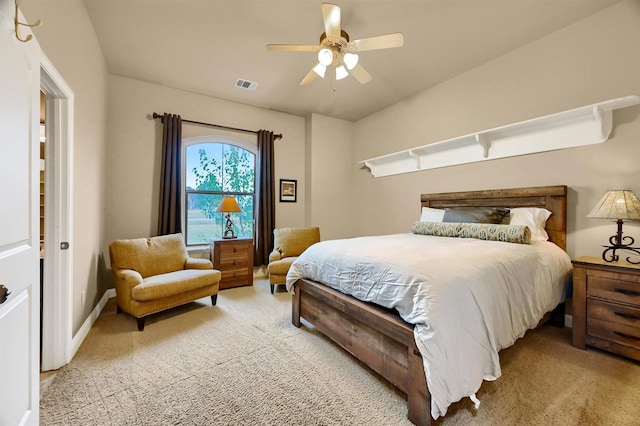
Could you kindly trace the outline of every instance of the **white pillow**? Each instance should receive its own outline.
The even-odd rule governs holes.
[[[549,237],[545,229],[546,222],[552,213],[548,210],[543,208],[510,208],[510,225],[524,225],[528,226],[531,232],[531,241],[547,241]]]
[[[422,207],[422,212],[420,218],[420,222],[442,222],[445,213],[445,209],[438,209],[426,207]]]

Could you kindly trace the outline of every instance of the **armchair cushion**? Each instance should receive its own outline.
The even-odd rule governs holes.
[[[299,256],[292,256],[286,258],[269,263],[268,269],[270,274],[277,275],[286,275],[291,265]]]
[[[140,301],[148,301],[178,295],[192,290],[196,290],[211,285],[211,281],[213,270],[181,270],[148,277],[140,284],[131,289],[131,294],[134,299]]]
[[[143,238],[123,240],[117,240],[112,243],[110,249],[118,255],[111,259],[112,263],[112,268],[119,269],[128,269],[137,271],[145,278],[151,276],[184,269],[188,256],[181,233],[150,238]]]
[[[274,250],[279,252],[283,258],[294,256],[298,256],[311,245],[320,241],[320,233],[318,227],[313,227],[309,228],[283,228],[274,230]]]

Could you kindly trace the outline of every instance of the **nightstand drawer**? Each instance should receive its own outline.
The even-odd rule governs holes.
[[[240,269],[224,270],[221,271],[221,279],[226,281],[229,280],[247,281],[248,277],[248,272],[246,266],[244,269]]]
[[[640,328],[618,324],[593,318],[587,318],[587,335],[595,337],[604,340],[636,349],[640,349]]]
[[[631,282],[626,282],[622,280],[616,280],[597,276],[589,275],[587,279],[587,297],[596,297],[609,300],[633,305],[640,306],[640,287],[638,284]]]
[[[640,308],[636,308],[592,299],[587,299],[587,317],[624,325],[634,327],[640,329]]]
[[[219,264],[220,268],[225,269],[243,268],[246,270],[248,265],[248,261],[246,257],[221,257]]]
[[[248,244],[242,243],[233,243],[229,244],[225,244],[220,246],[220,259],[246,259],[248,254],[249,248]]]

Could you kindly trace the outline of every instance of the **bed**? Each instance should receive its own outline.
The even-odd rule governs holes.
[[[433,366],[439,364],[426,362],[434,355],[423,356],[427,350],[419,336],[418,327],[424,332],[425,324],[415,325],[415,321],[407,322],[407,313],[398,308],[393,309],[367,301],[367,297],[358,295],[363,301],[330,287],[332,282],[321,283],[313,279],[313,274],[304,275],[294,262],[287,278],[287,288],[293,293],[292,312],[292,323],[300,328],[302,318],[387,380],[407,396],[408,417],[415,425],[429,425],[432,417],[443,416],[450,401],[437,408],[440,396],[434,392],[432,397],[428,383],[429,378],[434,390],[441,388],[442,383],[435,379],[438,375]],[[465,207],[544,208],[551,212],[545,228],[551,242],[562,250],[566,250],[566,185],[537,187],[430,194],[421,194],[421,206],[429,208]],[[541,320],[536,316],[536,322],[528,324],[522,333],[517,332],[513,340],[519,338],[526,330],[551,319],[561,324],[564,319],[564,307],[561,299],[551,305],[547,302]],[[408,243],[413,244],[418,238],[414,236],[381,236],[380,238],[392,240],[392,244],[404,244],[400,238],[409,238]],[[485,375],[484,379],[500,377],[499,363],[496,371]],[[506,243],[476,241],[471,244],[484,243],[512,246]],[[498,350],[513,343],[508,341],[498,345]],[[570,272],[570,259],[563,253],[568,264],[565,268]],[[442,240],[461,240],[438,237],[428,237]],[[564,289],[553,291],[560,292],[564,298]],[[463,342],[472,339],[457,339]],[[517,251],[514,245],[510,251]]]

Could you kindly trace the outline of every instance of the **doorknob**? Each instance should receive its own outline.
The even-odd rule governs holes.
[[[0,304],[4,303],[7,299],[10,294],[11,294],[9,290],[5,286],[0,284]]]

